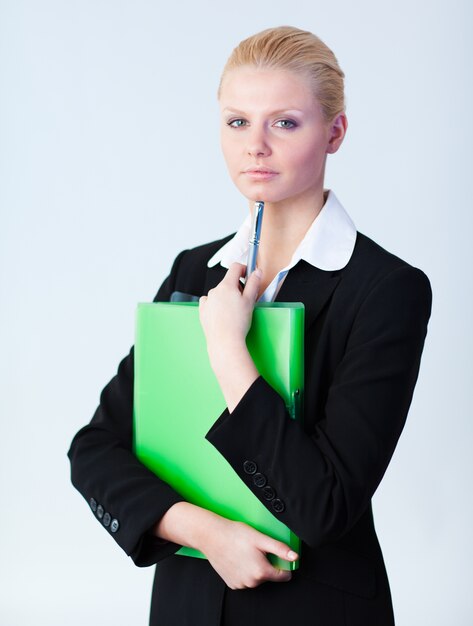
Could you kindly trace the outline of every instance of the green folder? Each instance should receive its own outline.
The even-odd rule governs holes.
[[[226,460],[204,437],[227,406],[209,362],[205,337],[200,322],[197,302],[161,303],[138,304],[135,347],[134,406],[134,450],[138,458],[157,475],[170,485],[188,501],[232,520],[245,522],[260,531],[286,543],[300,555],[300,539],[271,513],[241,479]],[[274,303],[257,303],[254,310],[252,325],[247,337],[247,346],[260,374],[284,399],[290,416],[295,419],[302,419],[304,320],[304,305],[300,303]],[[295,564],[269,555],[271,562],[282,569],[298,569],[300,558]],[[176,554],[206,558],[203,554],[191,548],[183,547]]]

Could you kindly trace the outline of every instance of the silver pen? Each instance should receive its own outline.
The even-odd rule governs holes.
[[[246,274],[245,278],[245,282],[247,281],[250,275],[255,269],[260,240],[264,206],[264,201],[256,201],[254,207],[252,230],[250,235],[248,253]]]

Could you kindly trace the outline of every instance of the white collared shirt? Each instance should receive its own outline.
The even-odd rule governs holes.
[[[326,200],[321,210],[312,223],[296,249],[288,265],[279,271],[259,299],[260,302],[273,302],[289,270],[293,267],[302,259],[314,266],[325,271],[332,271],[341,269],[346,266],[352,255],[356,240],[356,228],[352,220],[333,192],[326,189],[327,195]],[[251,227],[251,214],[248,214],[244,221],[232,239],[216,252],[208,262],[208,268],[220,263],[227,270],[232,262],[247,264],[248,245]]]

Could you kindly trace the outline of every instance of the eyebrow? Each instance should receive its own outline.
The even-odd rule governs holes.
[[[303,113],[305,112],[296,108],[289,107],[287,108],[281,109],[273,111],[268,113],[268,115],[274,115],[282,113],[289,113],[293,112],[298,113]],[[228,107],[223,108],[223,112],[229,112],[244,115],[246,115],[246,113],[237,109],[232,108]]]

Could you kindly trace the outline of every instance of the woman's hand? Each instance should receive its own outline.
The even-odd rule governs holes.
[[[267,560],[266,553],[274,554],[286,560],[294,561],[299,557],[287,545],[259,532],[246,524],[229,520],[217,515],[211,522],[200,550],[205,554],[212,566],[230,589],[254,588],[267,581],[276,582],[288,582],[292,576],[291,572],[276,568]]]
[[[258,378],[259,374],[246,347],[246,337],[251,325],[252,316],[260,285],[261,271],[257,270],[251,274],[243,291],[240,279],[245,273],[245,266],[233,262],[222,281],[205,296],[201,297],[199,303],[200,321],[206,337],[210,362],[222,390],[229,411],[231,412],[254,381]]]
[[[245,275],[246,266],[238,263],[232,263],[224,278],[217,286],[209,291],[207,296],[202,296],[199,301],[200,307],[200,320],[206,336],[209,351],[218,350],[225,346],[245,343],[246,336],[250,327],[254,306],[257,299],[261,275],[259,268],[251,274],[243,290],[240,278]]]
[[[187,502],[178,502],[169,508],[155,527],[155,535],[166,540],[197,549],[205,555],[214,569],[231,589],[239,589],[255,587],[266,581],[285,582],[291,580],[291,572],[274,568],[266,557],[267,553],[274,554],[285,560],[294,561],[299,557],[287,545],[264,534],[243,523],[229,520],[210,511]]]

